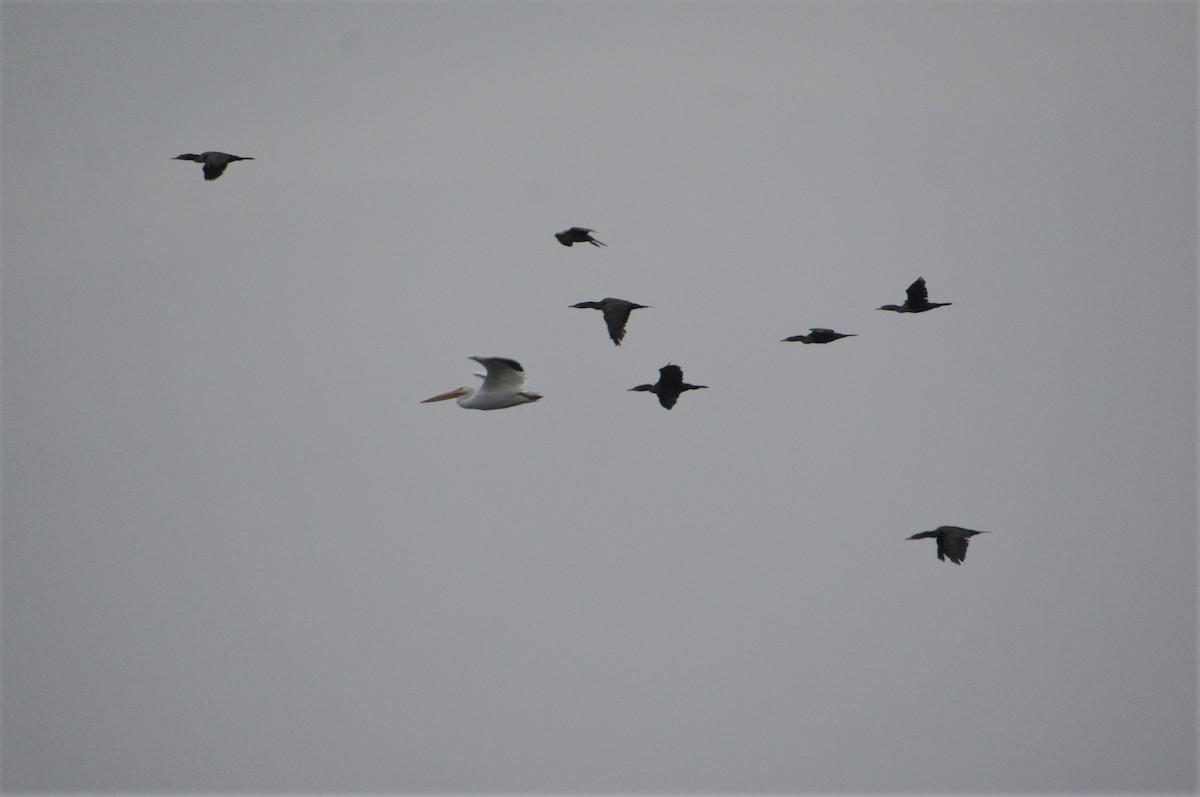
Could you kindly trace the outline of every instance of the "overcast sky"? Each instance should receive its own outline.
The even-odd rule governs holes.
[[[1196,789],[1197,7],[1193,2],[973,3],[76,3],[8,1],[2,5],[3,789],[13,792],[1191,792]],[[493,413],[419,401],[475,380],[472,353],[520,360],[541,402]],[[963,566],[937,561],[934,542],[904,538],[946,523],[982,530]],[[669,412],[634,387],[670,361],[700,385]],[[609,296],[640,302],[620,348],[609,342],[600,313],[568,306]],[[920,275],[944,307],[918,316],[878,312]],[[211,183],[177,154],[208,150],[251,156]],[[594,229],[607,248],[559,246],[552,233],[575,224]],[[812,326],[858,334],[826,346],[779,342]]]

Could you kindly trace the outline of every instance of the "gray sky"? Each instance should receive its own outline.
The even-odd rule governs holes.
[[[3,788],[7,791],[731,792],[1143,792],[1196,790],[1196,5],[1192,3],[3,3],[3,360]],[[542,402],[495,413],[418,401],[474,379],[470,353],[519,359]],[[671,413],[631,388],[671,361],[708,390],[685,394]],[[985,530],[962,567],[937,561],[933,542],[905,537],[945,523]],[[609,342],[599,313],[567,306],[608,295],[641,302],[620,349]],[[945,308],[915,317],[876,312],[921,274]],[[212,149],[255,157],[210,183],[176,154]],[[560,247],[551,234],[570,225],[592,226],[608,248]],[[816,325],[859,334],[824,347],[778,342]]]

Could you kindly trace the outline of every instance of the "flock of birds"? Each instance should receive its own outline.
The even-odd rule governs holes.
[[[525,372],[520,363],[510,358],[471,356],[486,372],[474,374],[484,380],[478,388],[462,387],[425,399],[422,404],[454,399],[459,406],[467,409],[490,410],[507,408],[538,401],[543,396],[525,390]],[[984,532],[954,526],[942,526],[910,536],[909,540],[932,538],[936,540],[938,558],[960,564],[965,560],[970,537]],[[638,385],[627,390],[654,393],[663,409],[671,410],[684,392],[708,387],[685,383],[681,366],[669,363],[659,369],[659,379],[655,383]],[[626,325],[632,310],[650,307],[623,299],[606,298],[574,304],[571,308],[601,310],[611,341],[619,346],[624,338]],[[901,305],[887,304],[877,309],[901,313],[922,313],[953,303],[929,301],[927,285],[923,277],[919,277],[907,288],[905,301]],[[216,151],[181,154],[173,159],[202,163],[204,180],[211,181],[220,177],[230,163],[255,159]],[[782,341],[809,344],[827,344],[856,334],[839,332],[826,328],[810,328],[808,334],[788,337]],[[571,227],[555,234],[556,239],[565,247],[586,243],[598,247],[608,246],[591,235],[595,230],[581,227]]]

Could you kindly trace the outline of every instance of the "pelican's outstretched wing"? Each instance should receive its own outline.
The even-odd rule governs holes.
[[[485,391],[496,391],[508,393],[516,393],[521,391],[524,385],[525,379],[524,368],[516,361],[508,358],[494,357],[471,356],[470,359],[474,360],[484,366],[487,372],[480,390]]]

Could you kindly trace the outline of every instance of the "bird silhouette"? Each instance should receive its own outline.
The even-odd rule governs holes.
[[[887,310],[900,313],[922,313],[939,307],[952,305],[950,302],[936,303],[928,301],[928,292],[924,277],[919,277],[906,289],[906,301],[900,305],[890,304],[879,307],[878,310]]]
[[[642,384],[629,389],[631,391],[643,391],[655,393],[663,409],[669,410],[675,405],[680,395],[685,391],[708,388],[703,385],[695,385],[684,383],[682,370],[679,366],[668,363],[667,365],[659,369],[660,379],[654,384]]]
[[[192,161],[203,164],[204,180],[215,180],[223,174],[228,164],[236,161],[253,160],[253,157],[243,157],[215,151],[208,151],[200,154],[188,153],[177,156],[173,159]]]
[[[989,533],[984,531],[977,531],[955,526],[941,526],[936,529],[915,534],[907,539],[912,540],[928,538],[935,538],[937,542],[937,552],[939,560],[949,559],[950,561],[960,565],[965,560],[969,543],[969,538],[980,533]]]
[[[797,335],[786,338],[780,342],[801,342],[807,344],[826,344],[845,337],[856,336],[856,333],[838,333],[831,329],[823,328],[810,328],[810,333],[806,335]]]
[[[625,327],[631,312],[635,309],[649,308],[647,306],[616,298],[605,298],[597,302],[593,301],[582,302],[569,306],[573,308],[601,310],[610,336],[614,344],[619,346],[625,335]]]
[[[594,238],[591,234],[595,230],[579,227],[572,227],[568,229],[554,234],[555,236],[562,245],[569,247],[576,243],[590,243],[595,246],[608,246]]]

